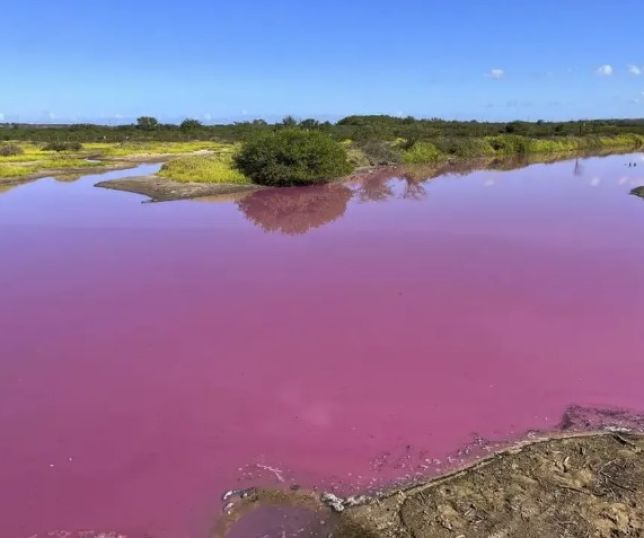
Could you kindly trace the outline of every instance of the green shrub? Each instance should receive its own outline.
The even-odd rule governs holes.
[[[499,136],[490,137],[486,139],[488,143],[493,149],[497,153],[504,155],[522,154],[529,153],[530,149],[529,146],[529,139],[521,136],[513,135],[497,135]]]
[[[242,146],[241,150],[235,158],[235,164],[243,173],[258,184],[279,186],[288,185],[300,185],[320,183],[351,173],[352,167],[347,158],[347,152],[342,145],[323,133],[316,131],[308,131],[292,128],[286,128],[274,133],[264,133],[252,138]]]
[[[48,151],[54,151],[58,152],[67,151],[79,151],[83,149],[83,145],[79,142],[73,141],[67,141],[65,142],[52,142],[44,146],[43,150]]]
[[[137,128],[150,131],[158,128],[160,124],[156,118],[149,116],[142,116],[137,119]]]
[[[185,132],[186,131],[192,131],[196,129],[202,128],[203,126],[201,122],[195,119],[192,119],[188,118],[183,121],[180,125],[180,129]]]
[[[10,143],[0,145],[0,156],[4,156],[6,157],[20,155],[24,153],[23,148],[16,144]]]
[[[434,144],[427,142],[416,142],[412,147],[403,153],[403,159],[406,164],[421,164],[434,163],[442,160],[445,156]]]
[[[490,145],[487,140],[479,138],[469,137],[455,137],[447,138],[443,137],[436,140],[434,144],[441,152],[451,156],[462,158],[471,158],[487,156],[494,154],[494,150]]]

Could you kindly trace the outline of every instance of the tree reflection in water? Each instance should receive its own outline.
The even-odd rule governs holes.
[[[396,193],[395,188],[395,182],[399,181],[403,182],[404,186],[400,197],[407,199],[413,199],[417,200],[422,198],[427,194],[423,183],[423,179],[407,174],[401,174],[398,170],[387,168],[378,170],[377,169],[361,177],[358,189],[358,196],[360,200],[364,202],[373,201],[382,201],[395,197]]]
[[[306,187],[276,188],[257,191],[237,202],[239,208],[248,219],[266,231],[273,232],[278,232],[291,235],[302,234],[336,220],[343,215],[353,194],[350,188],[340,184],[330,184]]]

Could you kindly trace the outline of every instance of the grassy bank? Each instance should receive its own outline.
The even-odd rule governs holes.
[[[0,179],[16,179],[33,177],[45,173],[63,173],[76,170],[110,168],[124,161],[163,158],[200,152],[207,153],[223,153],[232,151],[233,145],[211,141],[167,142],[160,141],[109,143],[98,143],[70,144],[67,150],[64,142],[55,144],[15,141],[0,143]],[[51,148],[58,147],[58,151]]]
[[[481,138],[439,139],[419,142],[399,141],[392,144],[393,164],[397,161],[407,164],[430,164],[453,159],[469,159],[483,157],[503,157],[527,155],[543,155],[612,150],[637,150],[644,147],[644,135],[632,134],[605,136],[563,137],[549,139],[528,137],[517,135],[502,135]],[[369,153],[364,153],[369,158]]]
[[[244,185],[251,184],[250,180],[241,172],[234,167],[232,161],[232,152],[219,152],[212,155],[196,155],[183,157],[169,161],[161,169],[157,176],[181,182],[194,182]]]
[[[165,164],[158,176],[178,181],[231,184],[241,185],[250,183],[249,179],[235,167],[234,156],[244,146],[243,142],[232,143],[211,140],[171,141],[150,140],[146,141],[102,142],[85,142],[77,149],[53,151],[47,143],[15,141],[0,143],[0,178],[13,180],[41,175],[78,171],[82,173],[83,169],[106,169],[127,161],[178,157]],[[430,138],[399,137],[389,140],[379,140],[371,138],[343,139],[341,144],[353,169],[370,166],[407,164],[412,165],[431,165],[472,159],[540,155],[562,155],[582,152],[635,151],[644,148],[644,134],[632,133],[597,135],[538,137],[504,133],[491,136],[447,136],[440,133]],[[302,129],[308,132],[315,130]]]

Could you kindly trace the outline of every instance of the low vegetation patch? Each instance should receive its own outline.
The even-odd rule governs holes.
[[[370,166],[389,166],[398,164],[402,162],[403,156],[399,145],[394,141],[386,141],[368,140],[361,142],[355,146],[366,158]]]
[[[54,151],[58,152],[67,151],[79,151],[83,149],[82,143],[75,141],[63,141],[61,142],[52,142],[45,145],[43,149],[45,151]]]
[[[117,158],[135,158],[171,155],[188,154],[200,151],[210,151],[214,152],[233,151],[234,145],[210,141],[203,141],[195,140],[193,141],[165,142],[163,141],[137,141],[117,143],[89,143],[85,144],[85,148],[89,151],[102,157]]]
[[[427,142],[417,142],[403,152],[403,161],[407,164],[423,164],[434,163],[446,158],[446,155],[437,148],[434,144]]]
[[[20,178],[32,176],[51,171],[54,172],[70,169],[91,168],[104,165],[106,163],[95,162],[91,162],[84,159],[68,158],[52,158],[37,161],[23,162],[4,162],[0,161],[0,178]]]
[[[494,136],[477,138],[464,137],[460,138],[437,138],[431,141],[405,141],[398,143],[402,150],[403,162],[407,164],[433,164],[452,159],[469,159],[483,157],[506,157],[520,155],[537,155],[592,151],[597,151],[603,149],[637,149],[644,146],[644,136],[635,134],[608,136],[597,136],[545,138],[533,138],[512,134],[502,134]]]
[[[346,150],[343,146],[324,133],[293,128],[259,135],[246,143],[234,159],[237,168],[257,184],[281,186],[323,183],[350,173],[353,168],[349,162]]]
[[[24,152],[23,148],[17,144],[13,143],[8,143],[0,145],[0,157],[6,157],[13,156],[22,155]]]
[[[217,171],[211,173],[222,173],[227,182],[240,181],[238,174],[232,171],[236,177],[231,177],[231,168],[230,164],[233,152],[238,150],[238,145],[215,142],[194,141],[186,142],[138,141],[118,143],[109,143],[91,142],[83,144],[76,141],[55,141],[45,144],[11,141],[0,144],[0,178],[18,178],[34,176],[51,171],[65,170],[73,168],[108,168],[114,165],[113,161],[126,160],[132,158],[143,159],[202,152],[203,156],[213,154],[219,155],[218,159],[228,164],[216,163]]]
[[[221,153],[212,155],[200,155],[181,157],[173,160],[163,165],[158,175],[165,178],[177,181],[184,182],[222,183],[223,184],[250,184],[249,179],[241,172],[233,166],[232,157],[231,153]]]

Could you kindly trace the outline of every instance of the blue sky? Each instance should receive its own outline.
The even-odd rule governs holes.
[[[74,121],[125,122],[145,113],[169,122],[192,116],[208,122],[292,116],[334,119],[350,114],[376,113],[484,120],[644,117],[644,0],[542,0],[538,3],[519,0],[272,0],[184,0],[180,2],[140,0],[23,0],[4,3],[0,15],[0,121]]]

